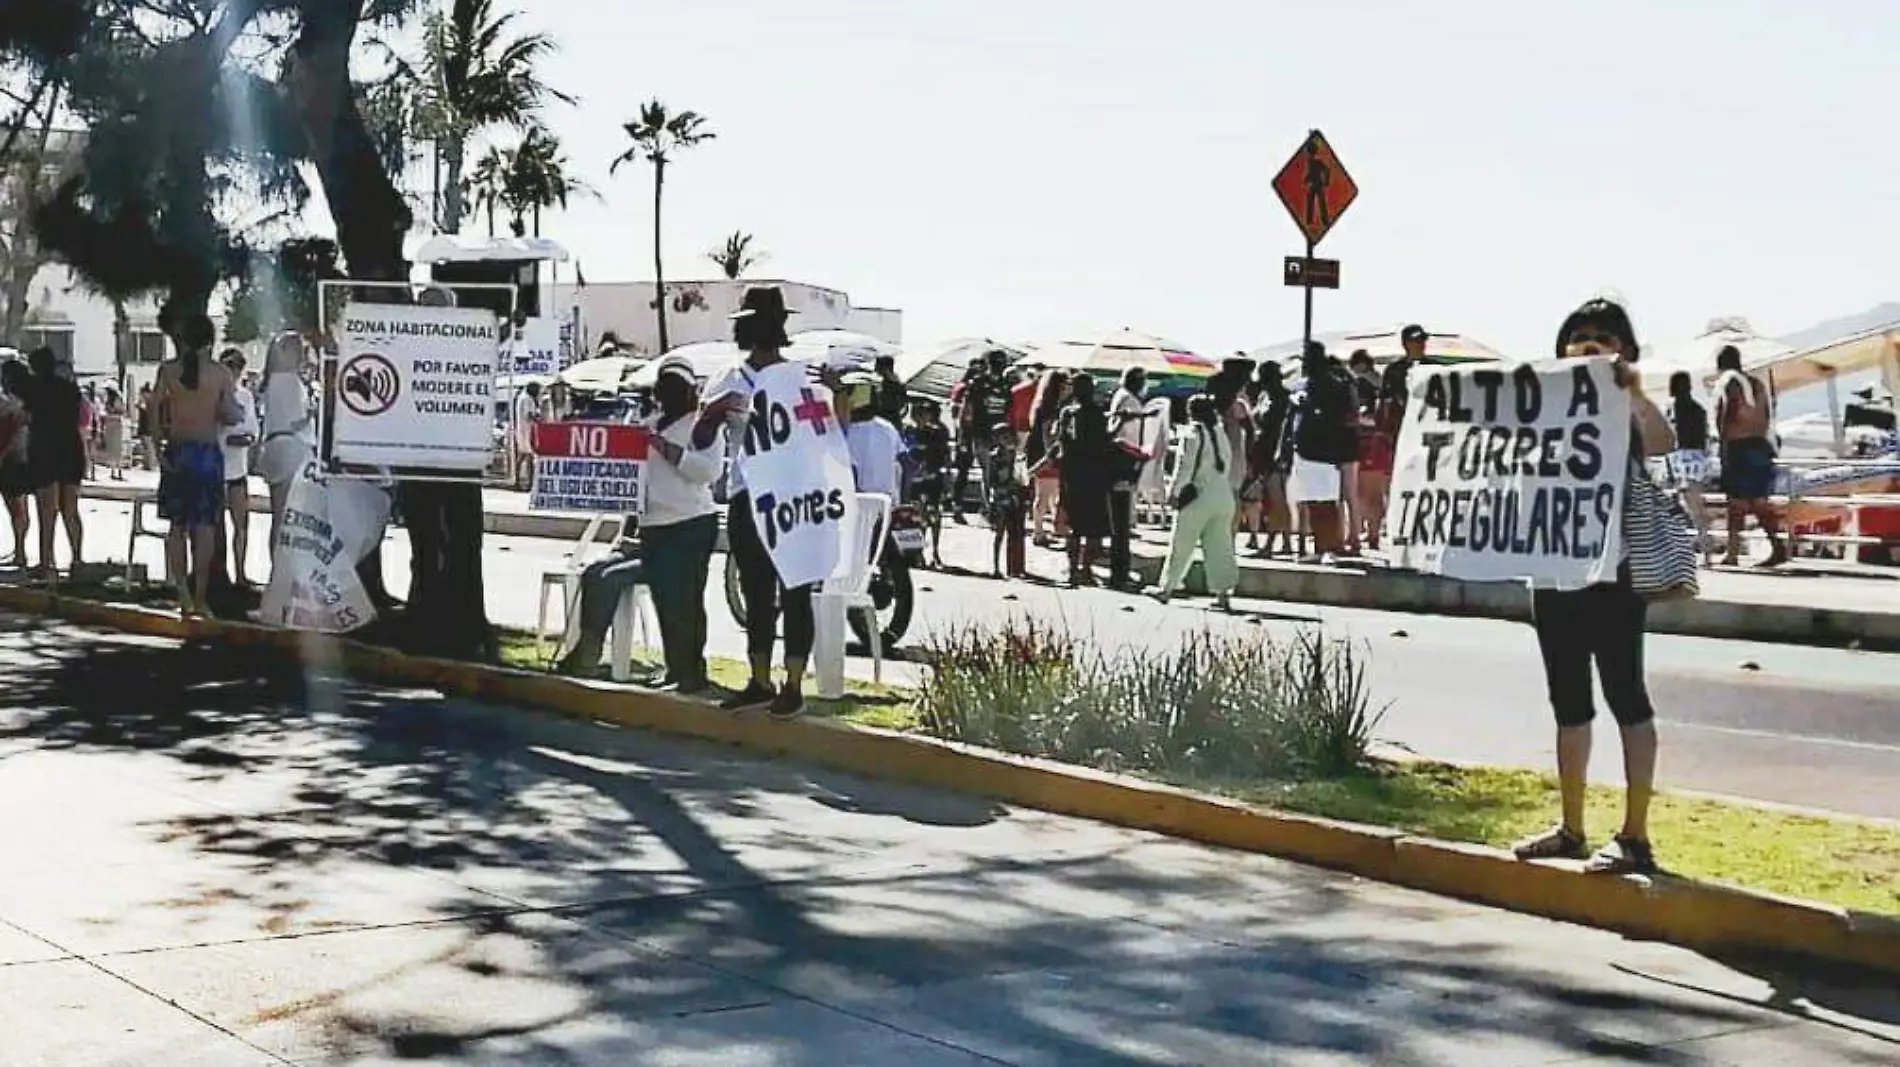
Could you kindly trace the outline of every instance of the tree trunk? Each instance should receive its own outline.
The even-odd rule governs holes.
[[[459,135],[451,134],[440,146],[442,196],[442,231],[447,234],[458,234],[467,212],[465,192],[463,186],[463,174],[466,152],[466,140]]]
[[[658,332],[658,355],[663,355],[671,349],[668,328],[668,301],[664,278],[662,244],[662,216],[664,171],[665,161],[656,159],[655,164],[654,228],[654,256],[656,291],[656,308]]]
[[[381,161],[356,102],[349,76],[350,49],[366,0],[303,0],[301,27],[285,74],[338,235],[338,242],[352,279],[407,280],[409,265],[402,255],[402,241],[411,224],[411,214]],[[498,653],[486,615],[482,568],[482,504],[479,486],[410,482],[402,485],[398,499],[412,544],[412,570],[408,605],[396,637],[406,648],[428,654],[460,658],[491,659]],[[387,602],[374,553],[364,579],[378,599]]]
[[[18,344],[30,309],[32,283],[49,259],[32,230],[29,218],[40,199],[42,177],[62,90],[50,72],[34,97],[30,108],[45,107],[44,117],[40,119],[33,143],[16,159],[10,155],[15,143],[10,137],[6,152],[0,152],[0,176],[13,187],[11,198],[15,207],[12,238],[5,248],[5,316],[0,335],[10,344]],[[34,113],[30,109],[25,114],[29,120]]]

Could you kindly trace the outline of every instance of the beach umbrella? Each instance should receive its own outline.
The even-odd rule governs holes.
[[[1744,366],[1753,367],[1769,363],[1796,350],[1787,344],[1758,334],[1744,318],[1724,317],[1710,320],[1701,334],[1691,340],[1668,346],[1645,348],[1639,362],[1645,390],[1654,398],[1666,397],[1669,379],[1675,372],[1688,372],[1700,393],[1716,376],[1716,356],[1724,347],[1733,346],[1739,350]]]
[[[1148,396],[1177,396],[1197,392],[1220,368],[1219,363],[1163,338],[1122,329],[1093,340],[1068,340],[1033,347],[1025,361],[1053,369],[1080,370],[1105,381],[1117,379],[1128,369],[1138,367],[1148,374]]]
[[[1005,351],[1012,366],[1029,360],[1025,348],[1001,343],[988,338],[964,338],[919,350],[907,350],[897,358],[897,373],[910,393],[947,401],[953,388],[963,377],[972,361],[995,349]]]
[[[606,356],[577,362],[562,371],[558,378],[573,390],[591,393],[603,393],[618,392],[643,361],[632,357],[618,356]]]
[[[877,358],[887,356],[896,359],[901,353],[899,346],[865,334],[846,330],[826,329],[802,331],[790,335],[791,347],[785,353],[787,359],[819,362],[843,368],[870,368]]]

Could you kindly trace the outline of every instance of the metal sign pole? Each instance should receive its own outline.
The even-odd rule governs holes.
[[[1304,304],[1304,318],[1301,359],[1310,346],[1313,338],[1314,300],[1314,287],[1310,278],[1305,278],[1303,286]],[[1305,256],[1309,263],[1313,260],[1316,247],[1316,243],[1308,239]]]

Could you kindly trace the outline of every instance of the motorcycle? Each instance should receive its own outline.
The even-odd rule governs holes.
[[[917,507],[901,504],[894,509],[878,564],[871,578],[869,590],[881,632],[881,646],[887,650],[896,647],[906,633],[914,615],[915,594],[911,571],[924,565],[927,538],[923,516]],[[725,593],[728,606],[735,621],[743,626],[745,619],[745,598],[736,560],[728,553],[725,571]],[[847,621],[859,644],[868,648],[870,635],[863,613],[851,612]]]

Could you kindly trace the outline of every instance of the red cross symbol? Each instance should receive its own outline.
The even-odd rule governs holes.
[[[796,418],[809,424],[817,435],[822,435],[826,433],[832,410],[831,406],[818,400],[813,391],[808,389],[801,389],[802,401],[792,409]]]

